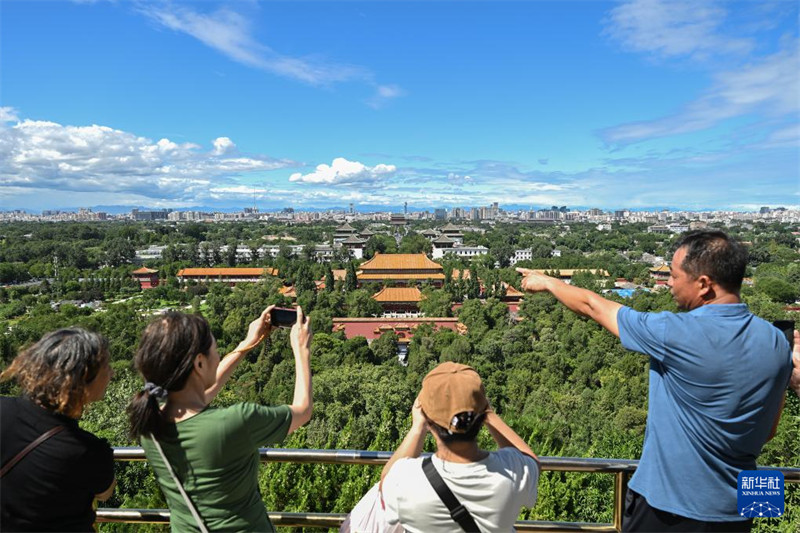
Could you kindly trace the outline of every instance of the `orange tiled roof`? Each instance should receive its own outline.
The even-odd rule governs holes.
[[[471,278],[470,270],[467,269],[463,270],[453,268],[451,276],[453,280],[462,279],[466,280]]]
[[[207,277],[230,276],[243,276],[258,277],[266,273],[267,275],[277,276],[277,269],[271,268],[186,268],[178,271],[177,276],[192,276]]]
[[[382,290],[372,296],[372,298],[379,302],[418,302],[426,298],[417,287],[405,288],[384,287]]]
[[[393,327],[390,323],[408,323],[409,327],[413,327],[417,324],[438,322],[439,323],[458,323],[459,319],[456,317],[414,317],[393,319],[382,317],[335,317],[332,319],[334,324],[353,323],[382,323],[388,327]]]
[[[444,273],[421,273],[417,274],[395,273],[358,273],[357,278],[360,280],[382,280],[386,279],[397,280],[414,280],[421,279],[444,280]]]
[[[664,264],[665,265],[661,265],[658,267],[650,268],[650,272],[657,273],[668,273],[670,272],[670,268],[669,266]]]
[[[344,281],[346,277],[346,269],[332,269],[333,276],[335,281]],[[324,279],[325,281],[325,275],[317,282],[318,288],[325,288]]]
[[[159,270],[155,270],[144,267],[138,269],[133,271],[132,274],[151,274],[159,272],[157,271]]]
[[[507,283],[503,282],[503,286],[505,287],[506,292],[506,296],[524,296],[524,293],[518,290],[511,285]]]
[[[297,295],[294,287],[293,285],[291,286],[284,286],[279,289],[279,293],[289,298],[295,298]]]
[[[384,254],[376,253],[373,258],[367,261],[359,267],[363,270],[433,270],[443,271],[443,267],[439,264],[429,259],[424,253],[414,254]]]

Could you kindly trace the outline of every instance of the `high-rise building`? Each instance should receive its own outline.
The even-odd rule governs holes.
[[[135,208],[131,210],[131,215],[134,220],[139,221],[167,220],[169,214],[172,210],[171,209],[151,210],[140,210]]]

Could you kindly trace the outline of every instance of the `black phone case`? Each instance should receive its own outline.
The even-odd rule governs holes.
[[[280,308],[275,308],[270,313],[272,325],[278,327],[290,327],[295,324],[297,316],[295,310],[284,309]]]

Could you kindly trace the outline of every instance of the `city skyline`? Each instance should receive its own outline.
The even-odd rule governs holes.
[[[224,210],[240,207],[317,209],[342,208],[395,210],[404,201],[424,208],[486,205],[494,201],[510,206],[649,210],[659,209],[756,211],[762,206],[800,209],[800,11],[796,2],[691,2],[647,0],[620,2],[255,2],[86,1],[26,2],[11,0],[0,5],[2,45],[0,91],[0,202],[4,209],[46,210],[106,206],[188,209],[196,206]]]

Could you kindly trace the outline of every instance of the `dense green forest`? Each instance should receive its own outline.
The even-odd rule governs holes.
[[[423,286],[428,315],[452,315],[451,302],[464,301],[455,313],[467,327],[466,335],[420,326],[411,343],[406,367],[397,361],[395,335],[386,333],[369,346],[364,338],[346,339],[342,333],[330,333],[333,316],[368,316],[381,312],[370,297],[379,286],[354,288],[352,280],[338,281],[317,292],[313,282],[330,276],[328,268],[354,268],[340,257],[330,266],[288,253],[252,262],[279,268],[280,277],[230,288],[221,284],[178,286],[171,274],[184,266],[197,266],[191,252],[203,243],[260,245],[264,235],[277,235],[274,243],[311,244],[328,242],[334,225],[292,226],[262,224],[22,224],[0,226],[0,283],[45,279],[44,283],[0,287],[0,364],[4,369],[21,348],[60,326],[80,325],[108,336],[115,375],[103,401],[93,405],[81,419],[82,427],[107,439],[114,446],[137,445],[126,436],[125,405],[142,383],[130,364],[142,328],[160,308],[178,308],[203,314],[211,324],[222,354],[234,347],[245,334],[247,324],[269,303],[290,304],[278,291],[284,283],[295,285],[299,303],[311,314],[315,334],[312,346],[314,414],[311,422],[287,439],[286,448],[394,450],[410,425],[410,408],[426,372],[440,362],[451,360],[473,365],[483,377],[492,406],[540,455],[635,459],[640,455],[647,410],[647,357],[624,350],[617,339],[593,322],[574,315],[548,295],[526,295],[515,319],[501,300],[501,280],[518,287],[519,277],[507,264],[515,248],[532,248],[534,259],[519,264],[536,268],[604,268],[612,274],[649,286],[648,265],[639,261],[643,254],[668,255],[674,236],[647,234],[644,225],[617,225],[608,233],[586,224],[537,228],[501,224],[465,234],[465,243],[487,245],[491,254],[470,264],[448,256],[443,261],[448,279],[442,289]],[[262,466],[260,485],[268,510],[346,513],[379,477],[378,467],[271,463]],[[750,245],[749,283],[742,292],[752,311],[768,320],[793,318],[784,305],[797,300],[800,275],[796,229],[777,224],[756,224],[730,230]],[[612,475],[550,472],[541,477],[537,507],[523,511],[521,519],[612,522]],[[216,401],[220,406],[242,401],[283,403],[291,401],[294,371],[287,330],[279,330],[260,349],[250,353]],[[116,463],[118,488],[106,507],[165,508],[164,500],[146,463]],[[776,437],[765,448],[758,464],[800,467],[800,400],[790,394]],[[160,270],[164,285],[142,292],[130,278],[134,249],[151,244],[169,245],[174,252],[149,265]],[[754,530],[788,533],[800,530],[800,485],[787,485],[786,514],[782,519],[757,520]],[[427,243],[417,232],[431,224],[418,224],[399,242],[385,234],[370,238],[368,252],[423,252]],[[676,310],[668,291],[638,292],[623,302],[638,310]],[[450,276],[452,268],[471,269],[485,285],[484,298],[475,298],[476,286]],[[573,282],[598,291],[606,286],[590,275],[578,276]],[[102,300],[99,310],[78,306],[77,301]],[[108,523],[101,530],[149,529]],[[15,385],[6,382],[0,386],[1,394],[15,394]],[[482,444],[491,448],[491,438],[483,431]],[[231,258],[217,257],[220,267]]]

